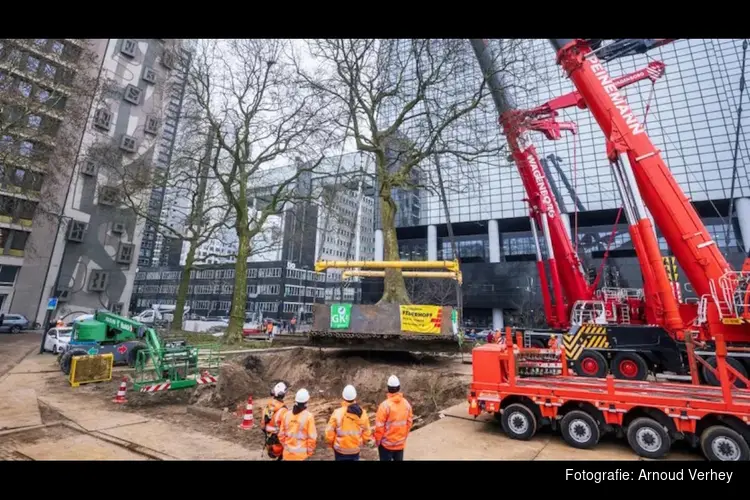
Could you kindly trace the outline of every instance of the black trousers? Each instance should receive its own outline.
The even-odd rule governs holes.
[[[378,449],[380,461],[403,461],[404,450],[390,450],[380,445]]]
[[[334,451],[335,459],[335,461],[359,461],[360,459],[360,454],[349,454],[351,455],[344,454]]]

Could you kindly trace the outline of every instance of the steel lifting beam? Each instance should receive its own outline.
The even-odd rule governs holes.
[[[457,260],[452,261],[319,261],[315,263],[315,272],[321,272],[330,269],[354,269],[358,268],[363,269],[402,269],[406,268],[417,269],[442,269],[455,273],[459,272],[459,264]]]

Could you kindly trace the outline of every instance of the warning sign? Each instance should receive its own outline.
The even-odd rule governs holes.
[[[400,314],[401,330],[405,332],[436,334],[441,333],[442,319],[442,306],[414,305],[402,305],[400,308]]]

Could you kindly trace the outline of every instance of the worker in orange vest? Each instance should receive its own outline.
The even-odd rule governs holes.
[[[558,340],[556,335],[552,334],[550,337],[548,344],[548,348],[554,350],[558,348]]]
[[[412,407],[401,392],[400,381],[395,375],[391,375],[387,382],[388,391],[387,399],[380,404],[376,413],[374,438],[379,451],[380,461],[402,461],[407,437],[413,425],[413,412]]]
[[[265,448],[269,457],[278,461],[282,461],[283,451],[283,446],[279,438],[280,426],[285,413],[289,410],[283,401],[287,391],[287,387],[283,382],[279,382],[272,388],[271,393],[272,398],[265,406],[263,414],[263,431],[265,435]]]
[[[336,461],[359,461],[361,448],[364,444],[374,446],[367,412],[356,403],[357,393],[354,385],[347,385],[342,392],[343,404],[333,412],[328,423],[325,434],[326,443],[333,448]]]
[[[317,432],[313,415],[306,408],[310,397],[308,391],[302,387],[295,395],[295,404],[291,411],[287,411],[282,419],[279,434],[279,439],[283,446],[283,461],[299,461],[306,460],[313,455],[317,444]]]

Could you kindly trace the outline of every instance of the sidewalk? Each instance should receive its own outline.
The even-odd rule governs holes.
[[[142,417],[136,413],[122,411],[114,404],[109,405],[100,399],[68,386],[56,363],[55,356],[33,353],[26,357],[0,380],[0,458],[22,460],[203,460],[211,459],[260,460],[261,449],[252,450],[235,443],[199,433],[179,429],[164,421]]]

